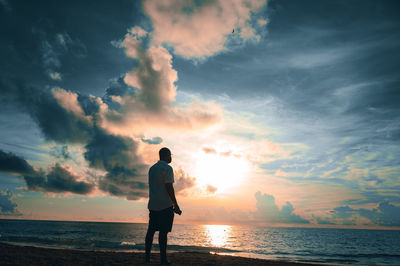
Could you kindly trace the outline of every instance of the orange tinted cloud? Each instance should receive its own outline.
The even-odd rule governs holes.
[[[139,89],[135,98],[140,100],[146,109],[158,111],[159,110],[175,101],[176,92],[176,88],[174,84],[178,78],[177,73],[172,67],[171,61],[172,57],[164,47],[160,46],[153,46],[146,50],[142,48],[142,46],[138,44],[139,40],[137,39],[139,36],[128,33],[121,45],[125,47],[127,56],[134,58],[139,60],[139,65],[133,69],[126,75],[124,80],[128,85]]]
[[[91,117],[85,115],[83,110],[79,102],[78,101],[78,94],[74,92],[67,91],[60,88],[52,88],[52,94],[59,104],[62,107],[66,110],[82,120],[83,120],[90,124],[92,123]]]
[[[205,153],[210,154],[216,154],[216,150],[214,148],[206,147],[202,147],[202,149]]]
[[[226,1],[222,0],[212,1],[205,1],[199,5],[196,1],[186,0],[166,0],[162,1],[148,0],[143,3],[144,12],[149,16],[154,30],[152,36],[154,43],[159,44],[165,43],[174,48],[174,52],[186,58],[203,58],[225,50],[225,45],[230,38],[242,41],[253,39],[257,39],[260,37],[250,23],[251,16],[262,8],[266,4],[266,0],[242,0]],[[235,29],[235,35],[231,32]]]
[[[149,49],[144,49],[141,40],[144,35],[144,30],[138,27],[133,27],[120,45],[125,48],[126,55],[135,59],[139,60],[139,65],[126,74],[124,80],[126,84],[136,89],[133,95],[131,94],[117,96],[113,96],[112,100],[121,106],[116,110],[110,110],[106,104],[102,104],[101,117],[102,127],[115,134],[121,134],[125,135],[140,134],[148,128],[191,129],[200,129],[211,125],[218,124],[222,118],[222,107],[213,102],[206,102],[194,101],[183,106],[175,106],[176,88],[175,83],[178,79],[177,72],[173,69],[172,62],[172,56],[164,47],[157,45],[150,45]]]

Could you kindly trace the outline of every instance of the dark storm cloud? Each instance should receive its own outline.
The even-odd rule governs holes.
[[[115,78],[110,80],[109,85],[109,86],[106,90],[106,92],[102,99],[103,99],[104,103],[110,100],[111,96],[120,96],[129,95],[134,96],[134,88],[130,87],[126,84],[124,80],[125,76],[121,76],[117,78]]]
[[[27,184],[29,190],[36,191],[48,192],[61,193],[69,192],[77,194],[86,195],[93,191],[95,185],[84,181],[78,181],[79,177],[68,169],[57,164],[49,170],[49,174],[42,171],[38,171],[35,175],[24,175],[24,178]]]
[[[17,87],[16,95],[19,105],[28,113],[41,129],[44,136],[47,140],[53,140],[62,143],[85,143],[89,139],[92,129],[88,123],[82,120],[59,105],[57,101],[53,96],[50,91],[40,90],[33,87],[28,87],[21,85]]]
[[[85,145],[86,151],[83,157],[89,162],[89,166],[95,168],[106,171],[105,177],[100,178],[98,187],[106,192],[116,196],[125,196],[129,199],[134,200],[147,195],[147,185],[144,178],[146,165],[142,164],[140,156],[137,153],[137,142],[130,138],[112,135],[99,128],[94,124],[82,119],[75,114],[64,109],[54,97],[50,91],[40,90],[33,87],[27,87],[20,85],[5,84],[3,97],[7,97],[13,100],[22,109],[26,111],[38,125],[47,140],[55,141],[62,144],[77,143]],[[58,189],[52,185],[55,183],[47,183],[45,176],[42,172],[40,175],[30,176],[25,177],[29,188],[35,190],[49,191],[59,193],[63,193],[62,189]],[[98,105],[91,97],[80,94],[78,94],[78,102],[86,114],[95,119],[97,115]],[[83,184],[76,184],[76,186],[70,186],[70,190],[75,193],[85,193],[89,188]],[[68,177],[65,175],[60,176],[61,184],[68,188]],[[63,171],[56,168],[58,174]]]
[[[255,218],[263,221],[269,223],[285,223],[302,224],[306,224],[310,222],[304,219],[300,216],[293,213],[294,208],[290,202],[286,202],[286,204],[281,209],[275,204],[275,199],[272,195],[264,194],[258,191],[255,195],[256,201],[257,201],[256,206],[257,210],[254,214]]]
[[[147,184],[140,182],[136,181],[132,182],[124,182],[120,185],[113,182],[111,181],[110,183],[110,178],[106,178],[108,179],[102,180],[99,183],[99,188],[113,196],[121,197],[125,197],[128,200],[138,200],[142,198],[148,197],[147,189]],[[111,177],[114,178],[115,176]]]
[[[133,200],[135,194],[141,196],[145,195],[147,187],[143,180],[145,164],[140,163],[140,158],[137,154],[137,143],[130,138],[122,137],[111,135],[94,125],[90,125],[88,122],[81,119],[74,114],[64,109],[53,96],[50,92],[33,88],[28,88],[22,86],[17,86],[17,90],[8,90],[9,96],[15,98],[18,104],[27,111],[32,118],[36,121],[47,140],[51,140],[61,143],[78,143],[85,144],[86,151],[84,157],[92,167],[107,171],[107,173],[101,182],[99,188],[113,195],[120,196],[126,196]],[[86,114],[96,116],[98,109],[98,105],[90,97],[79,94],[78,101]],[[43,187],[45,190],[53,188],[43,181],[43,177],[35,177],[26,179],[31,188]],[[57,188],[52,190],[57,193]]]
[[[0,191],[0,215],[20,216],[21,214],[18,210],[17,204],[16,203],[12,201],[13,197],[13,193],[7,190],[5,191]]]
[[[105,94],[102,98],[103,102],[107,104],[110,109],[118,110],[121,106],[120,104],[112,99],[113,96],[122,96],[129,95],[134,96],[135,89],[131,87],[128,86],[124,81],[124,76],[120,76],[122,77],[111,79],[110,82],[109,86],[106,90]]]
[[[134,200],[147,195],[147,184],[145,178],[147,166],[143,164],[140,157],[137,153],[137,144],[132,138],[110,135],[97,127],[92,138],[85,147],[87,151],[84,153],[84,157],[88,162],[91,167],[107,171],[107,174],[99,182],[99,188],[115,196],[125,196],[130,200]]]
[[[57,158],[61,158],[65,160],[71,159],[72,158],[69,151],[68,150],[68,146],[66,145],[64,145],[60,147],[53,147],[51,151],[50,150],[50,154],[56,157]]]
[[[14,154],[5,152],[1,150],[0,151],[0,172],[12,174],[16,174],[25,175],[33,174],[36,172],[35,171],[31,165],[25,160],[21,158]]]
[[[95,99],[95,98],[84,94],[78,93],[78,98],[77,98],[80,105],[86,116],[87,115],[92,115],[98,113],[99,109],[99,104]]]
[[[110,170],[114,168],[117,168],[123,165],[129,165],[131,161],[135,161],[139,159],[139,158],[130,157],[130,155],[136,155],[135,153],[137,149],[137,143],[130,138],[111,135],[98,128],[96,128],[92,139],[88,143],[85,147],[86,151],[84,154],[85,159],[89,162],[92,167],[101,169]],[[133,170],[123,167],[124,171],[134,174],[135,170]],[[128,153],[132,152],[132,154]]]
[[[40,128],[44,136],[48,140],[53,140],[62,143],[81,143],[86,141],[89,137],[91,129],[88,123],[82,120],[62,107],[53,96],[50,89],[39,89],[33,86],[26,85],[18,81],[0,80],[0,83],[2,95],[0,97],[1,102],[7,105],[12,105],[16,110],[26,112],[37,124]]]
[[[63,167],[58,164],[51,168],[49,172],[47,173],[41,169],[36,171],[26,160],[11,153],[8,153],[0,150],[0,172],[21,176],[23,177],[29,190],[47,192],[63,193],[68,192],[79,194],[89,194],[94,188],[94,184],[82,181],[78,181],[79,177],[68,169]]]
[[[46,51],[43,47],[47,41],[54,53],[54,57],[58,59],[61,67],[52,69],[62,74],[62,80],[56,80],[65,88],[72,90],[78,90],[86,94],[102,95],[108,80],[123,73],[132,66],[132,60],[124,56],[122,51],[112,46],[109,41],[119,39],[126,33],[126,29],[146,18],[141,12],[141,1],[121,0],[118,4],[108,1],[97,1],[95,5],[77,0],[62,2],[46,1],[34,2],[22,0],[5,1],[0,2],[0,30],[2,34],[0,45],[0,57],[3,61],[0,65],[0,76],[11,78],[24,78],[35,85],[43,86],[50,82],[54,82],[46,71],[47,67],[44,65],[43,56]],[[9,6],[12,10],[8,11],[3,8]]]
[[[142,141],[146,143],[154,145],[161,144],[163,140],[161,137],[155,137],[148,139],[142,138]]]
[[[147,195],[147,187],[143,162],[138,154],[136,141],[128,138],[112,135],[99,127],[100,98],[97,97],[104,92],[95,91],[104,88],[111,77],[121,77],[112,81],[102,100],[110,110],[116,110],[121,106],[113,100],[113,96],[134,95],[136,90],[126,85],[120,73],[137,66],[138,61],[127,58],[121,49],[116,49],[111,43],[125,35],[127,28],[146,20],[141,11],[141,1],[121,1],[118,5],[105,1],[99,1],[94,5],[79,1],[60,2],[44,1],[38,3],[16,0],[13,3],[13,15],[0,16],[0,30],[4,33],[0,48],[0,55],[5,63],[0,65],[0,78],[1,102],[8,103],[15,111],[27,113],[38,126],[46,141],[54,141],[58,145],[80,144],[85,147],[84,157],[90,167],[105,171],[104,176],[97,179],[99,189],[116,196],[125,196],[129,199],[135,199]],[[31,189],[59,191],[52,184],[47,183],[47,172],[38,176],[26,177]],[[64,159],[70,158],[64,149],[53,154]],[[58,98],[50,89],[56,81],[57,86],[68,89],[58,89]],[[86,118],[67,108],[70,103],[79,113],[81,107]],[[154,104],[146,100],[149,95],[141,93],[141,97],[150,105]],[[182,179],[184,188],[190,185],[190,180]],[[160,138],[148,141],[144,142],[161,142]],[[143,82],[154,84],[154,78]],[[54,167],[53,172],[62,173],[60,169]],[[75,100],[73,92],[77,92],[77,104]],[[154,62],[147,57],[145,63]],[[64,184],[69,180],[64,176]],[[161,87],[166,84],[159,82]]]

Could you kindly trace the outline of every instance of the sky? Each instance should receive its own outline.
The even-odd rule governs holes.
[[[400,54],[399,1],[345,1],[234,0],[97,1],[93,3],[78,1],[42,1],[0,0],[0,107],[0,218],[87,221],[148,222],[148,168],[157,161],[159,148],[167,147],[171,149],[177,198],[183,214],[175,219],[175,223],[220,224],[250,224],[276,226],[376,228],[400,229]]]

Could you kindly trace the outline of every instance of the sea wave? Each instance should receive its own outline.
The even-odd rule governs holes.
[[[12,244],[40,247],[63,248],[85,250],[97,250],[128,251],[144,251],[145,247],[144,243],[138,243],[126,241],[121,242],[115,241],[97,240],[93,239],[51,238],[47,238],[31,236],[31,237],[8,236],[0,238],[0,242]],[[241,251],[226,248],[202,246],[180,245],[168,245],[168,250],[175,252],[193,252],[216,253],[235,253]],[[155,249],[158,249],[158,244],[154,244]]]
[[[246,226],[233,227],[228,230],[210,231],[208,227],[193,225],[178,225],[174,225],[174,231],[169,238],[168,252],[190,252],[213,253],[227,255],[312,263],[343,264],[351,264],[400,265],[400,255],[399,248],[400,231],[325,229],[285,228],[270,228]],[[134,224],[79,222],[65,222],[0,220],[0,242],[19,245],[64,249],[71,249],[132,252],[144,252],[145,247],[144,240],[148,224]],[[158,245],[154,244],[154,251],[158,252]]]

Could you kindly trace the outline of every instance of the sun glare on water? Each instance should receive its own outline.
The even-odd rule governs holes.
[[[227,245],[228,240],[231,234],[231,226],[227,225],[203,225],[204,228],[207,235],[208,240],[211,245],[211,246],[220,247]]]
[[[212,154],[200,153],[196,161],[195,177],[197,178],[197,182],[201,185],[205,186],[210,185],[217,189],[216,193],[226,191],[227,189],[232,188],[239,185],[245,178],[249,171],[249,163],[245,158],[241,157],[236,157],[232,155],[222,155],[218,153]]]

